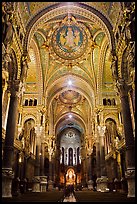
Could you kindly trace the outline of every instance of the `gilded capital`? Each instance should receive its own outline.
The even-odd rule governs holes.
[[[116,86],[120,95],[120,97],[127,96],[128,96],[128,92],[132,89],[132,84],[128,84],[124,79],[120,79],[116,82]]]
[[[20,82],[20,80],[11,80],[13,81],[10,80],[6,83],[8,83],[8,90],[11,94],[11,96],[15,97],[19,97],[21,95],[23,88],[23,83]]]
[[[97,129],[98,127],[98,131],[100,136],[104,136],[105,130],[106,130],[106,126],[98,126]]]

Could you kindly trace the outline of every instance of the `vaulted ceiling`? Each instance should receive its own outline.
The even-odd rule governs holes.
[[[46,107],[48,107],[48,114],[52,113],[52,115],[57,134],[65,127],[71,126],[77,128],[82,132],[86,132],[87,126],[90,122],[94,108],[101,103],[103,95],[110,93],[114,94],[114,88],[111,69],[111,52],[114,48],[114,39],[113,32],[118,21],[120,14],[121,6],[120,2],[38,2],[18,2],[18,9],[22,19],[21,19],[28,33],[26,35],[26,44],[24,44],[25,49],[28,51],[30,60],[26,83],[26,89],[25,94],[30,94],[38,96],[42,104],[43,96],[46,101]]]

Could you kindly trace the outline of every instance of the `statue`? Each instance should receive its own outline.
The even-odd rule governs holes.
[[[113,54],[112,59],[112,65],[111,63],[112,74],[115,80],[116,78],[117,80],[118,74],[118,61],[117,56],[114,56]]]
[[[13,28],[12,24],[13,16],[14,11],[11,3],[5,2],[7,3],[3,2],[2,3],[2,25],[3,29],[2,38],[2,42],[4,43],[5,47],[7,47],[9,43],[10,46],[12,40],[13,34]]]
[[[23,55],[21,59],[21,76],[20,76],[23,82],[23,79],[26,79],[27,75],[27,61],[28,57]]]

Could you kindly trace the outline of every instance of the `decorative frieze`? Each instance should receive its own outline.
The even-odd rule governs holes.
[[[2,168],[2,176],[7,177],[13,178],[14,177],[14,173],[12,169],[10,168]]]

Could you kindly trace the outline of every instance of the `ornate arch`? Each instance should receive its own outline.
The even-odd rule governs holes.
[[[29,119],[33,119],[35,123],[36,126],[36,120],[37,122],[36,116],[32,114],[29,114],[25,115],[22,119],[22,124],[23,124]]]
[[[109,40],[111,48],[112,48],[112,52],[115,53],[115,39],[113,33],[113,27],[108,19],[100,12],[96,9],[88,5],[86,5],[82,3],[73,2],[72,5],[71,10],[76,7],[78,8],[78,13],[81,9],[84,11],[85,11],[88,13],[87,16],[90,12],[90,16],[89,19],[93,19],[97,18],[96,19],[101,26],[101,27],[103,26],[105,30]],[[28,53],[27,52],[27,47],[29,43],[29,39],[32,34],[32,30],[33,31],[33,33],[36,28],[37,23],[38,23],[41,21],[49,20],[49,19],[53,18],[53,15],[51,15],[52,11],[58,10],[61,6],[63,7],[67,6],[66,4],[62,3],[58,3],[51,6],[47,6],[49,7],[45,8],[33,16],[28,23],[26,27],[26,35],[24,41],[24,54]],[[43,18],[46,14],[46,18],[43,19]],[[74,12],[72,11],[71,11],[72,13]],[[82,10],[81,12],[82,15]],[[92,13],[92,17],[91,15]]]
[[[10,56],[11,60],[9,64],[9,79],[13,80],[17,80],[18,74],[18,64],[16,55],[16,51],[15,53],[14,49],[11,48],[11,51]]]
[[[117,117],[117,116],[112,113],[110,113],[108,114],[104,117],[104,122],[105,124],[107,120],[110,119],[114,120],[118,126],[119,122],[119,121]]]

